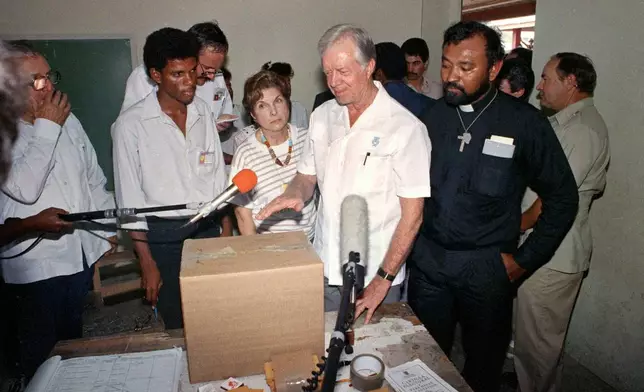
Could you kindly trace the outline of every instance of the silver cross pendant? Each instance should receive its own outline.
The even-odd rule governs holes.
[[[469,144],[471,141],[472,135],[468,132],[464,132],[463,134],[458,136],[458,139],[462,141],[461,142],[459,149],[459,152],[463,152],[463,151],[465,144]]]

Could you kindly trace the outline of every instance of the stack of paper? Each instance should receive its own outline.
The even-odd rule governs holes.
[[[404,364],[397,367],[386,370],[386,379],[390,385],[397,392],[458,392],[428,367],[425,363],[418,359],[415,360]]]
[[[180,348],[141,353],[85,357],[63,360],[58,356],[50,358],[39,369],[27,388],[26,392],[132,392],[178,392],[182,366],[182,352]]]

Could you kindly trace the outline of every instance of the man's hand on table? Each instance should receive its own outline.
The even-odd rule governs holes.
[[[286,209],[291,209],[297,212],[301,212],[304,207],[305,203],[301,198],[295,197],[291,197],[285,194],[279,196],[272,201],[263,208],[256,216],[257,219],[262,220],[267,218],[276,213]]]
[[[365,324],[369,323],[375,311],[385,298],[391,286],[392,282],[384,279],[377,275],[365,289],[361,298],[357,301],[356,306],[355,318],[357,319],[366,309],[367,313],[365,319]]]

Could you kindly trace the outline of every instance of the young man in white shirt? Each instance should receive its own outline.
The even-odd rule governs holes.
[[[328,30],[319,41],[318,47],[328,85],[337,99],[325,102],[312,113],[309,130],[309,140],[295,176],[282,196],[277,197],[258,214],[257,219],[264,219],[274,213],[289,208],[300,212],[318,184],[321,193],[315,232],[314,246],[325,265],[325,309],[330,310],[339,308],[342,281],[341,264],[349,255],[340,255],[340,212],[343,199],[352,194],[364,197],[368,205],[369,236],[365,280],[366,287],[356,307],[356,316],[367,310],[366,323],[370,320],[379,303],[400,301],[402,292],[401,285],[405,277],[404,263],[410,251],[422,220],[424,198],[430,196],[430,181],[429,174],[431,145],[426,128],[414,115],[389,96],[380,83],[372,80],[375,64],[376,50],[372,40],[363,29],[350,25],[337,25]]]
[[[208,103],[195,96],[198,71],[199,44],[194,35],[174,28],[164,28],[149,35],[144,46],[144,60],[149,76],[157,85],[157,91],[119,115],[112,129],[116,197],[119,206],[136,208],[210,201],[222,192],[227,185],[220,142]],[[202,219],[197,225],[183,226],[195,212],[184,210],[159,213],[121,224],[123,228],[134,230],[131,235],[141,266],[143,287],[146,291],[146,297],[162,314],[166,327],[170,329],[183,327],[179,285],[182,246],[185,238],[220,236],[219,218]],[[228,220],[224,229],[226,235],[230,235],[232,229]]]
[[[3,223],[12,218],[26,218],[54,205],[75,212],[110,209],[115,207],[113,196],[105,190],[106,178],[98,164],[95,152],[78,119],[71,113],[67,96],[53,88],[59,77],[58,72],[52,71],[44,57],[24,44],[16,45],[17,59],[24,73],[30,76],[29,103],[18,124],[19,134],[12,153],[12,168],[0,195],[0,218]],[[19,342],[20,367],[25,376],[30,377],[47,356],[58,340],[78,338],[82,337],[82,315],[85,297],[90,287],[94,263],[113,248],[104,238],[115,233],[96,232],[92,233],[76,229],[56,234],[43,234],[43,239],[30,251],[17,257],[2,260],[3,276],[8,285]],[[39,233],[30,233],[1,250],[4,258],[22,253],[36,241]]]
[[[200,45],[200,49],[198,59],[199,65],[197,69],[197,86],[196,95],[210,105],[215,120],[224,114],[233,114],[232,98],[228,94],[223,76],[218,72],[224,63],[228,50],[228,42],[225,35],[217,23],[211,22],[204,22],[193,25],[188,31],[196,37]],[[145,64],[141,64],[133,70],[127,81],[125,95],[121,110],[123,112],[157,89],[156,84],[149,77]],[[219,131],[227,129],[231,124],[227,123],[216,124]]]

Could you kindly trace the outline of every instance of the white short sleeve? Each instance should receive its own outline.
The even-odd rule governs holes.
[[[305,175],[316,175],[315,160],[315,147],[313,139],[313,135],[320,131],[319,127],[322,126],[316,122],[316,111],[311,116],[310,123],[310,127],[307,138],[304,143],[304,147],[302,156],[299,162],[298,161],[297,171]]]
[[[398,134],[399,138],[397,145],[398,147],[393,157],[393,166],[395,177],[395,184],[397,196],[405,198],[413,198],[430,197],[431,193],[430,178],[431,148],[431,144],[426,127],[420,121],[413,124],[401,128]]]
[[[246,148],[239,149],[235,154],[231,163],[230,168],[230,172],[228,180],[228,185],[232,185],[232,180],[239,172],[245,168],[245,155],[253,151],[246,146]],[[249,195],[252,191],[245,194],[238,193],[233,199],[229,202],[234,205],[244,207],[252,210],[254,205]]]

